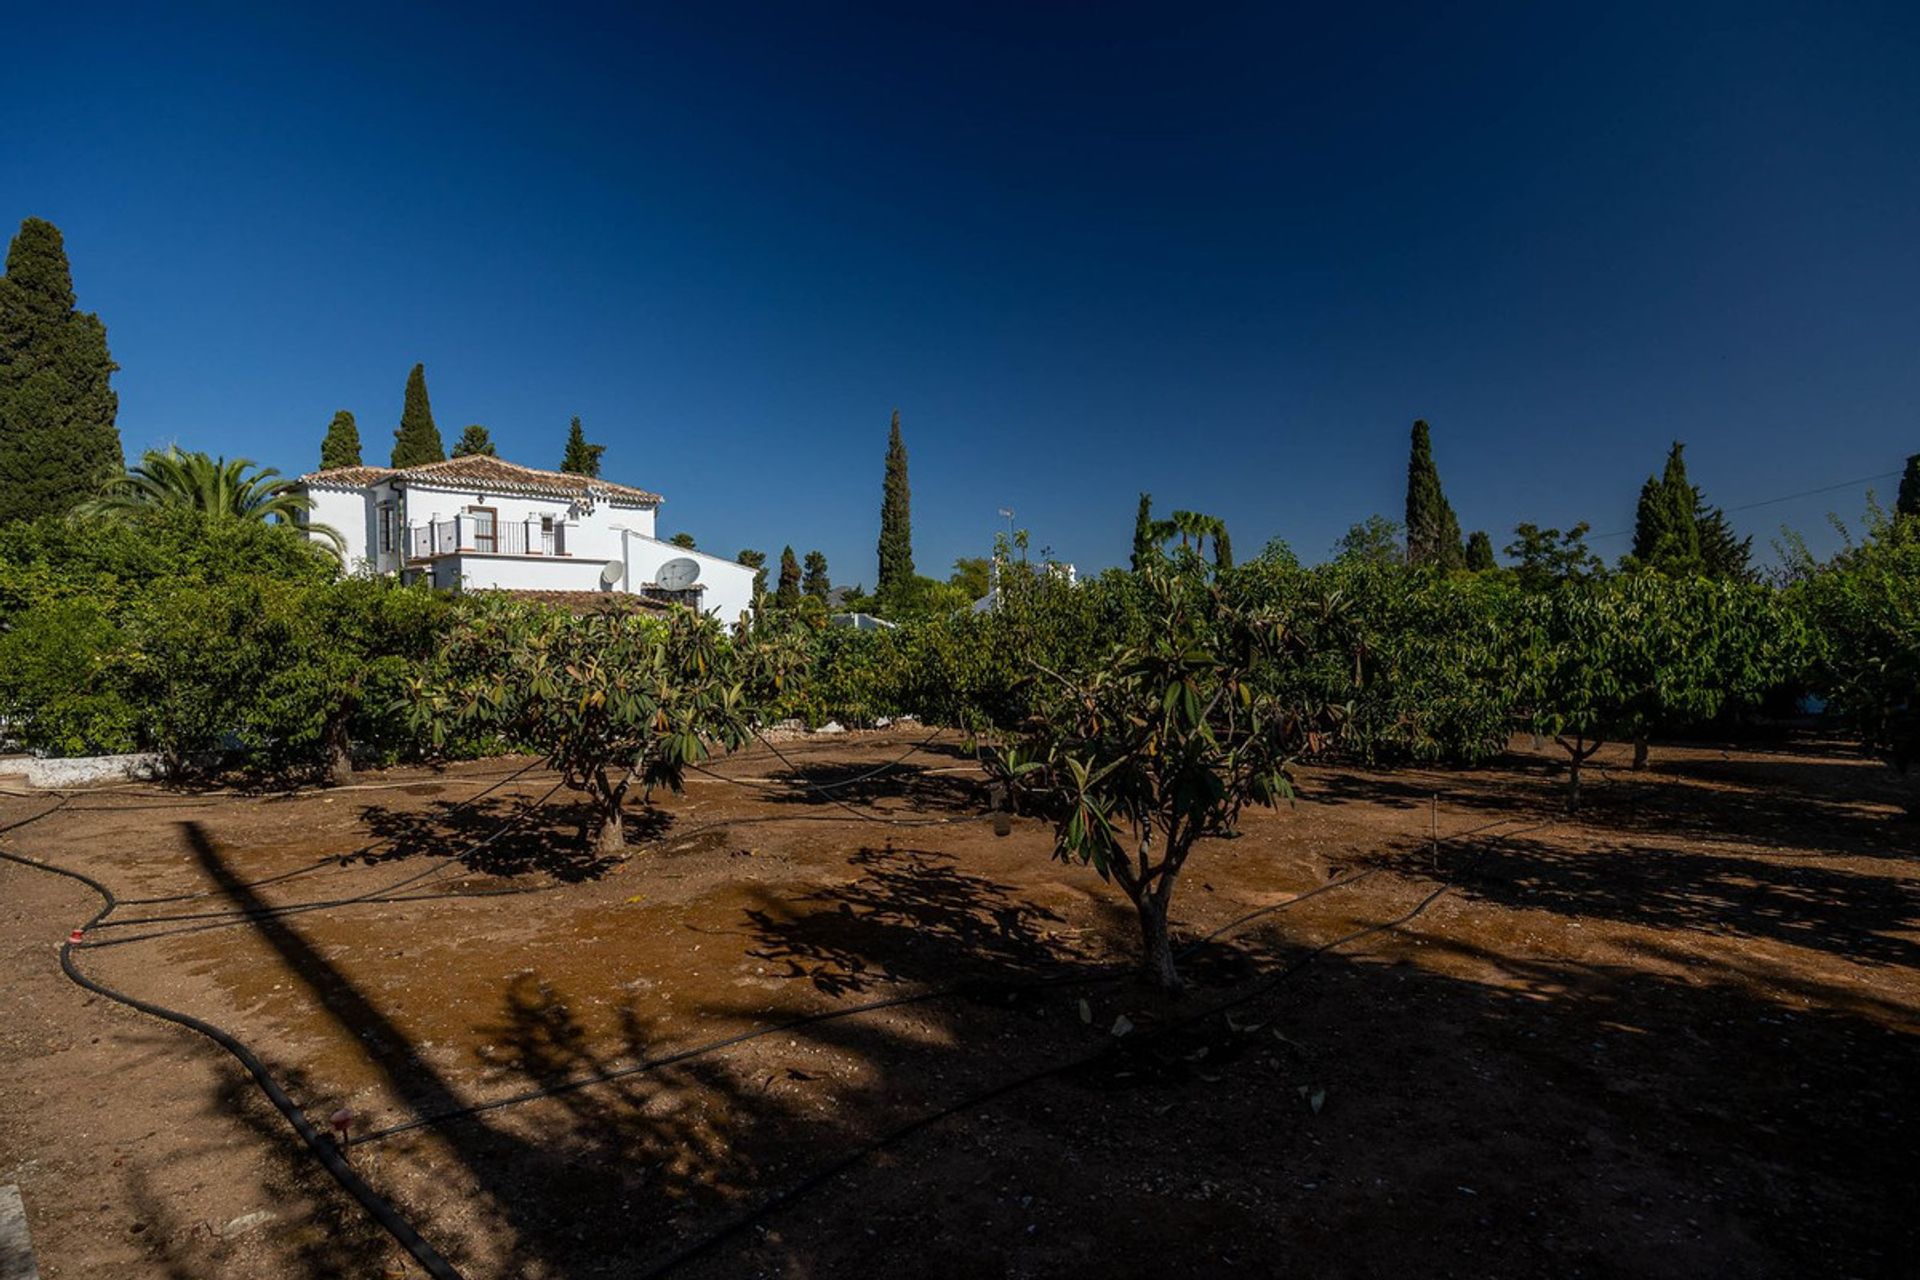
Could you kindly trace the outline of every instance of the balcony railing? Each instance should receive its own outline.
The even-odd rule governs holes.
[[[410,526],[407,531],[407,547],[409,560],[422,560],[462,552],[488,554],[568,556],[565,523],[544,524],[538,520],[503,522],[488,517],[463,514],[451,519]]]

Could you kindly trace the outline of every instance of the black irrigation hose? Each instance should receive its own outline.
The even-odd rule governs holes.
[[[342,1149],[319,1132],[247,1045],[220,1027],[182,1012],[123,993],[84,975],[74,960],[71,941],[61,947],[61,966],[67,977],[80,987],[142,1013],[189,1029],[209,1038],[238,1060],[320,1163],[337,1181],[435,1280],[462,1280],[461,1274],[384,1198],[349,1165]],[[79,931],[84,932],[117,907],[112,890],[85,874],[0,850],[1,859],[84,883],[102,898],[102,907]]]
[[[827,783],[812,783],[802,780],[783,782],[762,782],[750,779],[724,777],[711,770],[701,770],[711,776],[741,785],[761,787],[765,789],[788,789],[796,787],[821,793],[841,789],[870,779],[888,771],[922,751],[944,733],[945,729],[937,729],[925,739],[912,745],[902,755],[857,775]],[[790,759],[780,756],[789,768],[797,768]],[[774,744],[763,738],[770,748]],[[729,756],[728,761],[740,758]]]
[[[679,1269],[891,1146],[956,1115],[997,1100],[1036,1083],[1089,1067],[1117,1050],[1111,1041],[1091,1052],[1048,1065],[998,1083],[930,1113],[926,1113],[900,1125],[817,1170],[714,1231],[637,1274],[640,1280],[655,1280]],[[1443,881],[1405,913],[1390,920],[1369,925],[1312,948],[1242,992],[1159,1027],[1149,1034],[1160,1038],[1261,997],[1323,955],[1367,937],[1400,928],[1425,912],[1433,903],[1456,887],[1454,879]],[[1546,822],[1497,836],[1475,856],[1471,869],[1495,843],[1553,824]],[[1351,883],[1368,873],[1338,882]]]

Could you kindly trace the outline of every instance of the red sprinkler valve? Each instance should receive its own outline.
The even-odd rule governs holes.
[[[68,940],[69,945],[81,945],[84,941],[83,930],[79,928],[74,928],[70,933]]]
[[[336,1140],[340,1145],[344,1146],[356,1117],[354,1112],[347,1108],[342,1108],[335,1111],[329,1118],[329,1122],[335,1133]]]

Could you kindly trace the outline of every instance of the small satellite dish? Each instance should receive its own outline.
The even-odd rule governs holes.
[[[607,561],[600,572],[600,582],[603,590],[608,590],[621,582],[625,575],[625,563],[621,560],[616,559]]]
[[[655,580],[661,588],[669,590],[684,590],[693,586],[699,580],[700,566],[696,560],[686,557],[678,557],[664,562],[655,573]]]

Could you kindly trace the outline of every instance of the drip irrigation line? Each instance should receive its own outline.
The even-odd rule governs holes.
[[[0,827],[0,834],[13,831],[39,821],[65,808],[67,804],[66,799],[61,799],[49,807],[26,818],[17,820]]]
[[[860,820],[882,825],[913,828],[957,825],[991,820],[994,815],[990,813],[948,818],[890,818],[878,813],[871,813],[832,795],[822,797]],[[763,784],[753,780],[728,777],[697,765],[687,765],[688,769],[718,781],[757,790],[786,790],[781,784]],[[675,839],[685,838],[695,833],[689,832]],[[713,825],[730,825],[726,821]]]
[[[1012,993],[1080,983],[1097,984],[1129,975],[1136,967],[1124,961],[1023,980],[964,979],[922,991],[803,1015],[649,1058],[622,1067],[601,1070],[507,1096],[420,1116],[347,1139],[347,1146],[359,1145],[620,1079],[653,1071],[771,1035],[887,1009],[935,1001],[965,994]],[[1378,874],[1377,867],[1321,885],[1287,899],[1252,911],[1180,947],[1175,957],[1184,960],[1224,934],[1258,918],[1275,913]],[[1451,840],[1473,836],[1514,819],[1499,819],[1447,838]]]
[[[656,1280],[681,1268],[883,1151],[947,1119],[985,1105],[1046,1080],[1072,1074],[1125,1049],[1119,1041],[1109,1041],[1093,1051],[1023,1073],[906,1122],[869,1141],[787,1187],[759,1205],[657,1263],[636,1273],[640,1280]],[[1365,926],[1310,949],[1241,992],[1165,1024],[1142,1036],[1141,1041],[1161,1038],[1249,1002],[1269,992],[1325,954],[1376,934],[1396,930],[1411,922],[1456,886],[1454,878],[1442,882],[1409,909],[1393,919]],[[1550,825],[1546,822],[1495,837],[1476,855],[1473,865],[1499,842]]]
[[[415,1259],[433,1280],[462,1280],[461,1274],[382,1196],[348,1164],[343,1149],[322,1135],[249,1047],[223,1028],[189,1014],[126,994],[93,979],[78,968],[71,941],[61,946],[60,964],[67,978],[85,990],[147,1015],[184,1027],[213,1041],[239,1061],[259,1087],[294,1130],[307,1149],[350,1196]],[[0,850],[0,859],[75,880],[100,895],[102,906],[82,929],[82,933],[115,909],[117,901],[107,886],[82,873]]]
[[[417,872],[364,893],[343,898],[292,904],[97,921],[90,929],[109,929],[160,923],[180,923],[210,920],[214,922],[177,932],[191,932],[312,911],[373,902],[407,900],[393,896],[396,891],[440,873],[455,863],[470,857],[508,832],[560,789],[564,782],[556,782],[545,793],[513,815],[481,840]],[[132,941],[173,934],[161,931],[117,941]],[[503,893],[525,892],[530,890],[508,890],[462,896],[499,896]],[[429,898],[455,896],[448,894],[431,894]]]
[[[150,940],[182,936],[233,927],[266,919],[281,919],[314,911],[329,910],[350,906],[459,900],[522,895],[547,892],[555,886],[542,885],[513,888],[443,892],[419,892],[408,894],[354,898],[298,904],[230,919],[219,920],[97,940],[89,938],[82,945],[89,950],[102,950]],[[106,927],[115,921],[92,926],[95,930]]]
[[[852,777],[826,783],[813,783],[802,780],[793,780],[782,782],[724,776],[710,769],[702,769],[708,776],[740,785],[757,786],[766,789],[790,789],[796,787],[822,793],[840,789],[868,780],[890,770],[931,745],[946,730],[937,729],[925,739],[912,745],[901,756]],[[790,760],[781,757],[791,767],[795,767]],[[728,757],[730,761],[740,757]]]
[[[310,864],[238,886],[250,890],[281,882],[335,865],[344,867],[349,860],[365,857],[378,847],[377,843],[343,854],[330,855]],[[225,889],[208,889],[181,894],[120,900],[123,905],[151,906],[226,895]],[[448,813],[449,817],[475,804],[487,795],[532,770],[543,762],[535,761],[495,780],[487,787],[455,805]],[[557,784],[535,803],[540,803],[559,789]]]

